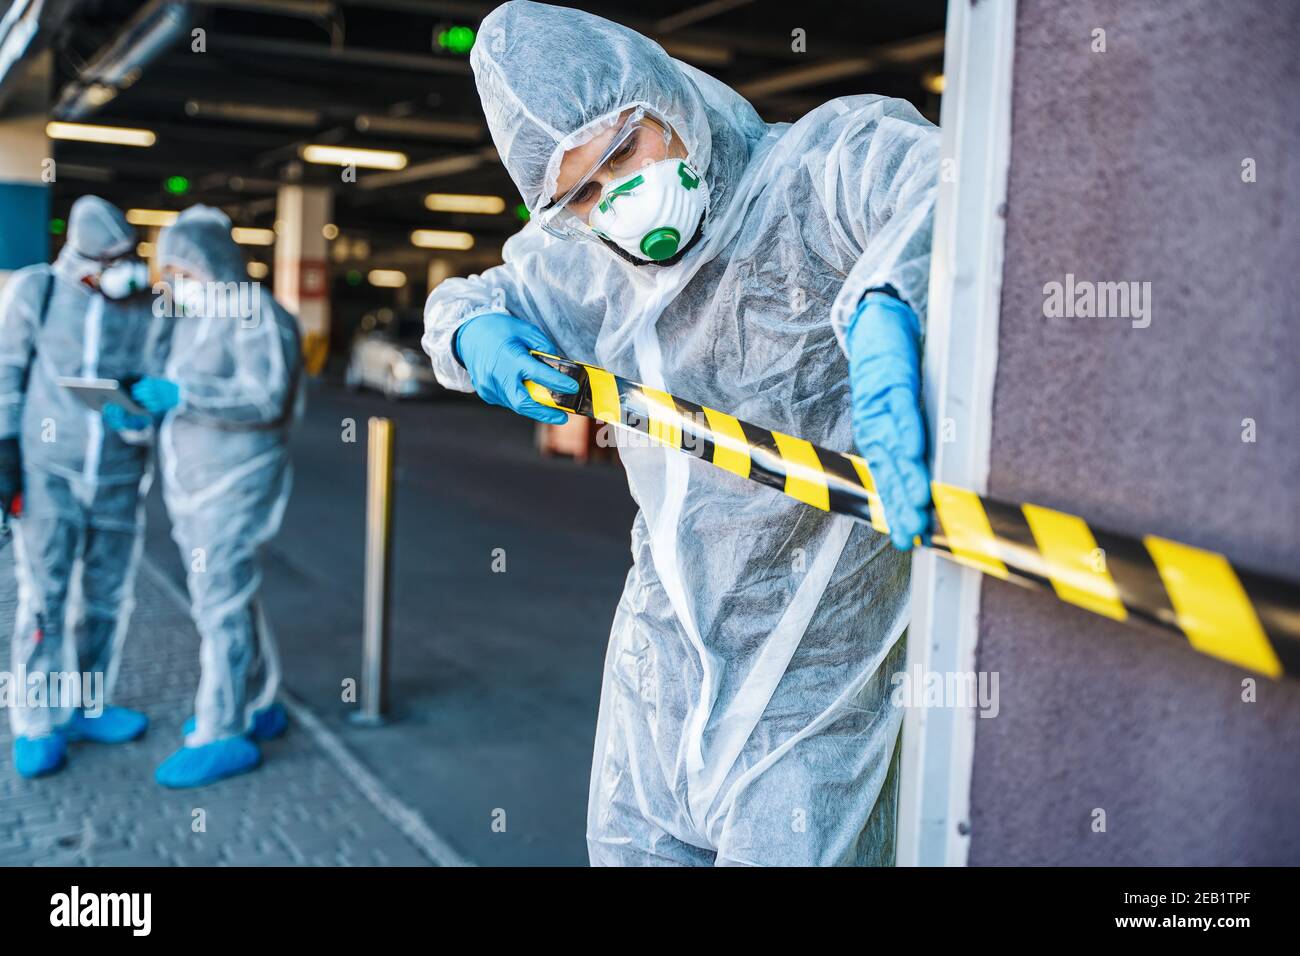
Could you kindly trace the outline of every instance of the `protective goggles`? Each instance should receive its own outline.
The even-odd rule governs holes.
[[[645,166],[668,158],[673,133],[667,124],[639,106],[629,116],[596,162],[565,194],[537,214],[537,221],[547,233],[562,239],[597,239],[589,224],[590,215],[597,206],[607,185]]]
[[[125,261],[138,260],[139,258],[134,248],[128,248],[122,251],[102,256],[92,256],[84,253],[71,246],[71,252],[84,262],[93,263],[101,269],[106,269],[112,266]]]

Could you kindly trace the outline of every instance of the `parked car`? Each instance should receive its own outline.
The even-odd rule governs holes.
[[[435,394],[441,390],[434,375],[429,358],[420,347],[420,338],[424,330],[422,314],[417,310],[397,310],[383,308],[364,316],[359,330],[353,341],[345,374],[345,385],[353,391],[364,387],[380,391],[391,400]]]

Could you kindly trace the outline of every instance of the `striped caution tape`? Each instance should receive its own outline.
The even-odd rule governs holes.
[[[1225,556],[1149,534],[1140,539],[1094,528],[1081,517],[1031,504],[1013,505],[947,484],[931,482],[935,516],[931,546],[950,559],[994,577],[1036,589],[1052,591],[1062,601],[1118,621],[1140,618],[1184,635],[1195,650],[1266,675],[1300,677],[1300,589],[1292,582],[1233,566]],[[769,430],[614,375],[601,368],[538,352],[539,358],[579,382],[577,394],[557,395],[531,381],[526,384],[533,398],[544,405],[644,433],[653,440],[694,455],[726,471],[770,487],[820,510],[840,513],[868,523],[880,533],[888,532],[883,507],[866,461],[857,455],[832,452],[802,439]]]

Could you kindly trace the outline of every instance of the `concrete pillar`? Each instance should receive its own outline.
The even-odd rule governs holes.
[[[57,176],[50,143],[44,131],[48,98],[48,53],[32,64],[0,121],[0,230],[0,287],[14,269],[49,259],[49,231],[51,187]]]
[[[330,313],[327,255],[328,243],[323,230],[332,218],[332,191],[326,187],[285,184],[279,187],[277,199],[274,288],[275,298],[298,319],[303,343],[305,364],[310,374],[319,374],[328,356]]]
[[[408,281],[401,287],[394,290],[394,297],[395,305],[400,309],[407,309],[411,307],[412,303],[412,295],[411,284],[408,277]]]
[[[456,274],[455,265],[447,258],[435,258],[429,261],[427,276],[427,290],[430,294],[444,280]]]

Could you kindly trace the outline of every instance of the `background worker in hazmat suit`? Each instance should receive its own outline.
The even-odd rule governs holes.
[[[926,531],[928,488],[924,427],[919,408],[919,337],[925,312],[939,133],[906,102],[867,94],[830,101],[794,124],[766,125],[741,96],[632,31],[581,11],[512,1],[485,17],[470,59],[495,146],[533,217],[504,248],[504,264],[475,277],[446,280],[428,297],[424,343],[440,381],[545,422],[565,417],[529,399],[523,380],[571,393],[575,383],[529,356],[528,348],[550,350],[833,449],[861,448],[871,465],[899,549]],[[890,702],[891,675],[901,668],[909,579],[908,557],[864,524],[816,510],[679,452],[637,442],[619,449],[639,511],[632,530],[633,566],[616,612],[607,656],[591,781],[587,837],[594,864],[860,864],[893,861],[894,769],[901,712]]]
[[[159,237],[158,258],[175,318],[165,376],[145,379],[134,386],[132,396],[162,420],[158,447],[164,499],[183,563],[200,643],[201,674],[194,717],[185,727],[184,746],[158,766],[156,781],[167,787],[199,786],[255,768],[261,762],[257,741],[279,735],[287,725],[283,706],[275,702],[280,667],[272,634],[255,599],[260,584],[259,549],[277,533],[292,486],[287,437],[299,405],[300,347],[296,321],[250,278],[227,217],[217,209],[197,205],[183,212]]]
[[[14,522],[13,554],[18,582],[18,603],[12,647],[12,674],[22,688],[35,676],[44,683],[51,672],[83,674],[82,708],[49,699],[44,706],[10,708],[16,771],[27,778],[53,772],[64,766],[68,739],[116,743],[135,739],[147,730],[145,714],[116,706],[84,706],[96,680],[102,680],[104,694],[110,696],[133,604],[134,578],[142,544],[143,502],[151,476],[151,422],[119,415],[108,423],[57,381],[61,377],[135,379],[156,362],[160,328],[150,310],[148,268],[135,256],[136,234],[117,208],[96,196],[82,196],[71,207],[66,244],[53,264],[21,268],[9,281],[0,300],[0,504],[9,515],[20,492],[23,500],[21,520]]]

